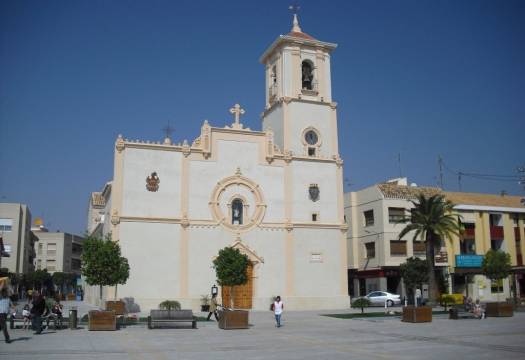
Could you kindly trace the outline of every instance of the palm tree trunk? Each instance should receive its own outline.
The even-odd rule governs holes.
[[[434,238],[432,233],[427,232],[426,237],[426,257],[428,265],[428,277],[429,297],[429,301],[430,305],[435,305],[437,300],[437,286],[435,274],[435,268],[434,245]]]

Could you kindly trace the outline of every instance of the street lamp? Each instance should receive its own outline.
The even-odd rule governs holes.
[[[216,296],[218,293],[218,287],[214,284],[211,288],[211,292],[212,296]]]

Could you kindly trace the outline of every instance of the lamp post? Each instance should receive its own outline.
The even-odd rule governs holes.
[[[211,292],[212,296],[216,296],[218,293],[218,287],[214,284],[211,288]]]

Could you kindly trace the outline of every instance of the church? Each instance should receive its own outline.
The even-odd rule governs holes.
[[[237,308],[267,310],[273,298],[279,294],[289,310],[348,308],[349,304],[347,277],[347,246],[343,196],[343,162],[339,155],[336,104],[332,99],[330,59],[336,44],[318,40],[302,31],[294,14],[293,27],[287,35],[280,35],[262,54],[260,61],[264,66],[266,95],[261,130],[248,129],[242,125],[243,108],[237,103],[230,110],[233,122],[227,125],[205,122],[193,141],[174,144],[168,135],[163,142],[129,140],[119,135],[114,147],[114,175],[103,191],[91,193],[88,221],[88,233],[101,235],[110,232],[130,264],[130,277],[125,285],[104,289],[105,299],[132,297],[142,311],[157,308],[159,303],[167,299],[179,301],[183,308],[199,309],[201,297],[209,293],[216,280],[212,262],[222,248],[233,247],[249,257],[248,283],[235,290],[233,302]],[[88,302],[97,303],[98,290],[88,288],[85,295]],[[229,292],[219,287],[219,302],[229,304]]]

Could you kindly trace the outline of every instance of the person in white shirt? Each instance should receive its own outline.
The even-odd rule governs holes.
[[[284,307],[283,303],[281,300],[280,296],[277,296],[273,304],[273,308],[275,316],[276,323],[276,327],[281,327],[281,318]]]
[[[11,342],[7,328],[7,316],[9,313],[11,308],[13,308],[13,305],[10,298],[8,296],[7,290],[8,289],[4,288],[1,290],[0,305],[0,328],[2,328],[6,343],[10,343]]]

